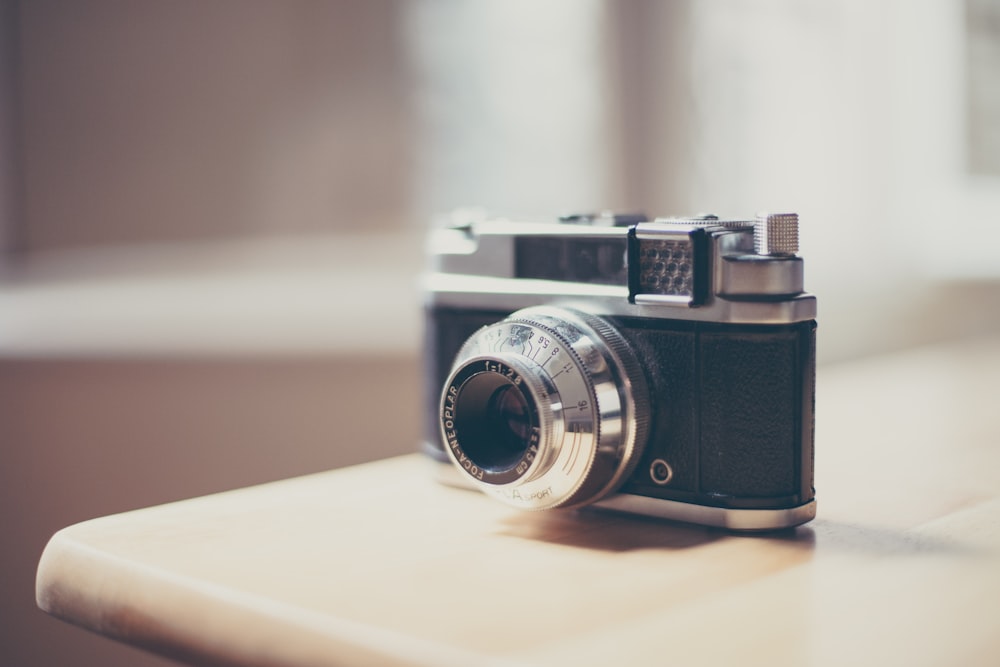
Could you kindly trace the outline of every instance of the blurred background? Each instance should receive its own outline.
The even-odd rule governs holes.
[[[659,215],[704,212],[744,216],[762,209],[798,211],[807,287],[819,296],[819,355],[824,365],[938,341],[996,334],[1000,324],[1000,1],[658,1],[640,0],[266,2],[259,0],[129,2],[122,0],[0,0],[0,663],[14,665],[171,665],[47,617],[34,606],[34,569],[48,536],[63,526],[100,515],[412,451],[419,437],[422,238],[432,214],[473,204],[511,215],[618,209]]]

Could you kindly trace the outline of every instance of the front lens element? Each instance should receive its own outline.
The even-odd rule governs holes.
[[[500,387],[491,397],[487,411],[489,420],[493,425],[494,433],[499,440],[497,450],[506,449],[520,454],[527,448],[531,425],[528,416],[528,404],[523,395],[511,386]]]
[[[529,448],[533,424],[528,402],[523,393],[507,378],[497,373],[481,372],[467,380],[461,388],[457,399],[455,413],[455,428],[459,440],[464,446],[465,454],[479,467],[489,472],[495,473],[510,470],[521,459]]]

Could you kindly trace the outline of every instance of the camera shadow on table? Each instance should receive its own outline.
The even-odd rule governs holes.
[[[721,529],[624,514],[605,510],[589,508],[578,510],[515,513],[504,519],[499,533],[505,536],[591,550],[610,552],[625,552],[648,549],[678,550],[699,547],[726,539],[748,539],[760,542],[778,542],[786,546],[794,546],[805,554],[810,553],[815,545],[815,534],[810,527],[802,526],[774,531],[752,533],[746,532],[739,533]]]

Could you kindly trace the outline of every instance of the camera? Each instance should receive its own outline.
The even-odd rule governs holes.
[[[713,215],[649,220],[643,216],[604,213],[567,216],[549,221],[516,221],[462,213],[432,232],[429,242],[430,267],[425,277],[426,327],[427,428],[424,448],[455,483],[476,488],[513,507],[529,510],[590,506],[741,531],[773,530],[802,524],[814,518],[816,505],[813,484],[816,298],[804,291],[796,214],[759,214],[749,219],[722,219]]]

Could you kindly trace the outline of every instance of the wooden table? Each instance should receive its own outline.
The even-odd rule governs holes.
[[[66,528],[53,536],[38,566],[38,605],[59,618],[117,639],[198,664],[259,665],[403,664],[408,665],[528,664],[551,665],[725,664],[730,665],[1000,665],[1000,340],[982,340],[820,368],[817,404],[817,478],[819,517],[807,526],[770,536],[746,536],[601,512],[521,514],[472,492],[445,487],[432,482],[431,463],[414,455],[102,518]]]

